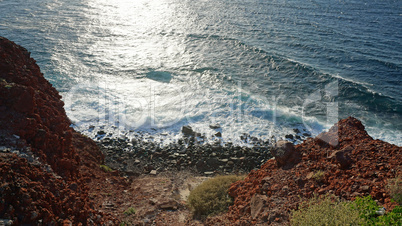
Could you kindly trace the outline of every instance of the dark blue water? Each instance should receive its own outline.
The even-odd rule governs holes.
[[[100,130],[110,131],[115,136],[134,136],[139,131],[145,131],[153,139],[169,141],[179,139],[181,126],[188,124],[212,139],[216,131],[209,128],[210,123],[220,123],[224,141],[240,142],[239,137],[243,132],[266,139],[272,136],[282,137],[297,128],[316,134],[328,128],[342,118],[353,116],[362,120],[371,136],[396,144],[402,145],[402,1],[331,1],[327,0],[309,1],[206,0],[202,1],[164,0],[109,1],[105,0],[69,1],[46,0],[42,1],[17,1],[2,0],[0,4],[0,35],[10,39],[30,50],[46,77],[61,93],[66,104],[67,113],[77,129],[91,136]],[[94,124],[95,130],[87,129]]]

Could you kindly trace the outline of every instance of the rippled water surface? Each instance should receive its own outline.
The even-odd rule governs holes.
[[[180,128],[188,123],[196,130],[211,138],[217,131],[209,128],[209,124],[220,123],[224,141],[240,142],[239,138],[243,132],[266,139],[273,135],[280,137],[293,132],[295,128],[316,134],[328,128],[341,118],[353,116],[363,121],[370,135],[402,146],[402,1],[336,1],[322,0],[312,1],[204,0],[200,1],[178,0],[85,0],[79,1],[43,0],[39,1],[1,0],[0,5],[0,35],[16,42],[31,51],[45,75],[63,96],[68,115],[77,129],[94,137],[99,130],[110,132],[115,136],[133,136],[141,131],[155,139],[162,139],[167,142],[180,138]]]

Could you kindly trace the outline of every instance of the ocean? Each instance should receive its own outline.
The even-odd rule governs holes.
[[[314,136],[330,127],[340,119],[352,116],[362,121],[371,137],[402,146],[402,0],[367,1],[293,0],[91,0],[29,0],[0,0],[0,35],[5,37],[28,49],[46,77],[62,95],[66,111],[75,129],[95,139],[107,137],[137,137],[166,144],[180,140],[182,126],[189,125],[209,141],[245,145],[244,134],[264,140],[283,139],[289,134],[299,134],[302,139],[310,134]]]

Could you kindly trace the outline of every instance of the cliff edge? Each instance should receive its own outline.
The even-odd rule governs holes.
[[[107,220],[113,223],[114,219],[94,210],[94,206],[88,196],[88,187],[85,182],[92,180],[87,176],[100,173],[99,165],[103,160],[103,156],[94,142],[74,131],[70,126],[70,122],[66,115],[61,97],[57,91],[44,77],[35,61],[26,49],[0,36],[0,197],[0,218],[11,220],[8,222],[16,225],[28,223],[43,224],[60,224],[64,223],[83,224],[99,224]]]
[[[258,170],[252,172],[242,181],[237,182],[230,187],[229,193],[235,200],[227,216],[233,224],[241,225],[246,224],[260,224],[281,225],[289,222],[291,210],[295,210],[301,202],[311,198],[315,194],[333,194],[345,200],[352,200],[356,197],[369,195],[390,211],[396,204],[392,202],[386,187],[388,180],[402,174],[402,148],[379,140],[375,140],[369,136],[361,122],[354,117],[349,118],[341,120],[328,131],[319,135],[315,138],[310,138],[295,147],[294,151],[301,155],[300,159],[289,167],[278,166],[277,160],[271,159]]]

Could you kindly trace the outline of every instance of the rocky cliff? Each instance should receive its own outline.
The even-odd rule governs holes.
[[[396,204],[392,202],[386,187],[388,180],[402,174],[402,148],[379,140],[372,139],[367,133],[361,122],[351,117],[338,122],[327,132],[321,134],[315,138],[311,138],[296,146],[294,150],[300,157],[299,161],[289,158],[292,164],[279,164],[278,159],[271,159],[258,170],[250,173],[245,180],[232,185],[229,192],[235,199],[235,204],[231,207],[227,216],[233,224],[255,224],[259,223],[275,225],[281,225],[288,222],[291,210],[296,210],[300,202],[306,200],[316,194],[334,194],[346,200],[352,200],[356,197],[370,195],[389,210]]]
[[[54,87],[44,78],[39,68],[26,49],[0,36],[0,196],[0,219],[8,219],[15,224],[33,223],[38,224],[57,224],[68,223],[79,224],[100,223],[106,220],[104,216],[93,209],[93,205],[88,198],[88,188],[85,183],[88,179],[89,171],[97,172],[100,164],[103,160],[103,156],[93,141],[78,134],[70,126],[70,122],[63,108],[61,97]]]
[[[118,172],[103,172],[100,167],[104,158],[98,147],[93,141],[70,128],[70,122],[65,113],[60,95],[45,78],[27,50],[0,36],[0,219],[9,219],[5,223],[58,225],[67,224],[99,225],[103,224],[116,225],[119,219],[133,218],[137,222],[150,222],[150,216],[158,222],[178,222],[181,214],[189,212],[183,207],[183,211],[175,215],[155,207],[140,208],[146,206],[156,206],[157,201],[150,201],[150,197],[161,197],[162,202],[169,194],[176,196],[177,184],[170,184],[168,189],[164,187],[167,178],[141,178],[131,181],[118,176]],[[243,180],[232,185],[229,191],[236,201],[222,221],[218,219],[212,220],[212,224],[224,223],[231,225],[267,224],[280,225],[288,222],[291,210],[297,209],[300,202],[309,198],[316,194],[334,194],[346,200],[352,200],[357,196],[370,195],[390,210],[393,206],[386,188],[387,181],[401,174],[402,151],[400,147],[378,140],[372,139],[366,132],[360,121],[351,117],[340,121],[327,132],[307,140],[294,148],[283,141],[280,149],[273,149],[272,155],[277,158],[269,160],[259,170],[253,171]],[[139,211],[133,216],[125,216],[124,211],[133,206],[139,207]],[[104,212],[112,213],[114,217]]]

